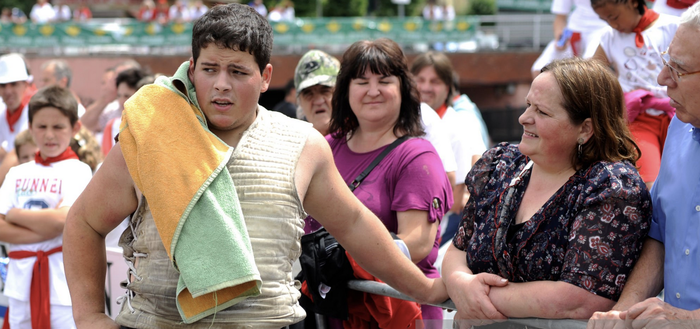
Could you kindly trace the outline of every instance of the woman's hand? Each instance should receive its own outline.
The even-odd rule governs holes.
[[[474,275],[464,272],[453,272],[448,279],[449,293],[450,297],[457,307],[457,312],[455,316],[456,323],[459,328],[468,328],[473,325],[484,325],[507,319],[503,314],[496,309],[488,296],[492,286],[502,287],[508,284],[507,280],[495,274],[483,273]]]

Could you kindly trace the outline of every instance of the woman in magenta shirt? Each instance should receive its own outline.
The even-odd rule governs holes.
[[[440,159],[430,142],[420,137],[425,135],[421,125],[420,104],[418,94],[407,68],[407,61],[400,47],[390,39],[379,39],[374,41],[360,41],[353,44],[344,54],[333,97],[333,111],[330,127],[331,134],[326,137],[331,147],[338,170],[347,183],[351,182],[389,145],[397,139],[406,135],[411,137],[389,153],[353,193],[382,220],[389,231],[395,233],[405,244],[413,261],[429,277],[440,277],[433,265],[437,257],[439,233],[439,221],[452,204],[451,187]],[[442,309],[435,307],[422,305],[423,319],[442,320]],[[306,226],[307,233],[318,228],[318,224],[309,219]]]

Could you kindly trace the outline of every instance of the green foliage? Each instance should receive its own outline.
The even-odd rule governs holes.
[[[364,16],[367,14],[368,0],[332,0],[325,4],[323,8],[323,17],[349,17]]]
[[[376,0],[378,5],[376,10],[372,13],[369,13],[373,16],[380,17],[394,17],[398,16],[398,5],[391,2],[391,0]],[[405,5],[404,10],[406,16],[420,15],[423,7],[425,4],[425,0],[411,0],[411,4]]]
[[[294,0],[295,16],[298,17],[317,17],[317,0]],[[329,2],[326,0],[322,0],[322,5],[325,5]]]
[[[8,8],[16,7],[20,8],[25,14],[28,18],[32,7],[35,2],[36,1],[18,0],[0,0],[0,8],[10,7]]]
[[[471,0],[470,3],[468,13],[470,15],[493,15],[497,13],[497,8],[495,0]]]

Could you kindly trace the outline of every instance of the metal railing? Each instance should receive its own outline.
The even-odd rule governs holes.
[[[585,329],[587,324],[585,321],[564,319],[562,320],[530,318],[512,318],[507,321],[531,327],[547,329],[551,328],[564,329]],[[410,301],[416,301],[405,295],[386,284],[374,281],[354,280],[348,281],[348,287],[353,290],[380,295]],[[454,303],[449,299],[441,304],[431,304],[431,305],[450,310],[456,310]]]
[[[552,26],[554,21],[554,15],[550,14],[532,14],[528,15],[518,14],[498,14],[500,15],[480,16],[481,25],[479,30],[485,34],[494,34],[498,36],[500,45],[500,49],[529,48],[536,50],[542,49],[554,38]]]

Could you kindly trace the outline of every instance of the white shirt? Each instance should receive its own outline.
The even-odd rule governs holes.
[[[51,21],[56,18],[56,13],[53,8],[49,3],[45,3],[42,7],[39,4],[35,4],[32,8],[30,15],[31,20],[37,23],[46,23]]]
[[[208,7],[204,6],[198,7],[194,7],[190,8],[190,17],[193,21],[194,20],[202,16],[208,11]]]
[[[71,19],[72,15],[71,11],[69,7],[69,6],[64,4],[59,7],[56,8],[56,19],[63,21],[67,21]]]
[[[480,133],[481,129],[478,122],[471,120],[467,114],[463,112],[456,112],[450,105],[442,118],[443,125],[448,135],[457,166],[456,173],[456,184],[463,184],[467,174],[471,169],[472,156],[477,155],[481,155],[487,150]]]
[[[33,161],[11,168],[0,188],[0,213],[6,215],[11,208],[40,209],[63,207],[70,207],[88,184],[92,176],[91,168],[86,164],[76,159],[71,159],[53,163],[49,166],[38,165]],[[20,259],[12,259],[9,263],[6,283],[4,294],[9,297],[23,301],[29,301],[30,296],[31,278],[36,257]],[[71,305],[70,295],[67,286],[63,264],[63,254],[59,252],[49,256],[51,304],[56,305]],[[9,252],[21,250],[36,252],[40,250],[47,251],[62,245],[62,235],[53,239],[33,244],[9,244]]]
[[[116,99],[104,107],[105,108],[100,116],[98,120],[99,127],[99,131],[102,131],[110,120],[121,116],[121,111],[120,110],[118,101]]]
[[[257,12],[264,17],[266,17],[268,13],[268,12],[264,4],[260,4],[258,5],[252,4],[251,7],[253,7],[256,11]]]
[[[638,89],[643,89],[651,91],[658,97],[666,97],[666,88],[658,84],[657,78],[663,67],[663,63],[660,54],[668,48],[678,27],[678,17],[662,14],[650,27],[641,32],[644,40],[643,48],[637,48],[635,44],[635,33],[624,33],[608,28],[601,38],[600,46],[604,51],[608,60],[615,66],[618,73],[618,79],[624,92],[628,92]]]
[[[599,18],[599,17],[594,11],[591,6],[590,0],[553,0],[551,7],[551,11],[553,14],[568,15],[567,27],[573,31],[582,32],[588,32],[608,27],[607,23]]]
[[[8,152],[14,149],[14,143],[16,135],[20,132],[28,128],[28,106],[26,106],[22,109],[22,113],[19,120],[14,124],[14,131],[11,131],[6,118],[6,106],[3,101],[1,106],[0,104],[0,145],[4,150]]]
[[[421,103],[421,119],[424,130],[426,134],[424,138],[431,142],[442,162],[446,172],[451,172],[456,171],[457,165],[451,146],[449,138],[438,115],[430,106],[425,103]]]
[[[444,16],[443,10],[441,6],[435,5],[426,5],[423,10],[423,15],[424,19],[433,20],[443,20]]]
[[[189,21],[191,18],[190,14],[191,14],[190,10],[186,6],[182,6],[172,5],[169,9],[169,19],[172,20],[180,19],[184,21]]]

